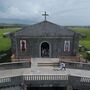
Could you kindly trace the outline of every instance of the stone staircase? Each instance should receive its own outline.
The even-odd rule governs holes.
[[[34,68],[38,66],[52,66],[58,64],[59,60],[59,58],[33,58],[31,59],[32,67],[31,65],[32,69],[34,66]]]

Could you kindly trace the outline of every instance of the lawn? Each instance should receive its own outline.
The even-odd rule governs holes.
[[[72,30],[75,30],[73,31],[78,32],[85,35],[87,36],[85,38],[81,38],[80,43],[80,44],[84,46],[90,50],[90,28],[72,28]]]
[[[11,42],[9,38],[5,38],[3,37],[3,33],[8,32],[14,32],[18,30],[20,28],[3,28],[5,29],[0,29],[0,51],[4,51],[8,50],[11,46]]]
[[[5,29],[0,29],[0,37],[4,36],[3,35],[3,33],[8,32],[14,32],[20,28],[3,28]]]

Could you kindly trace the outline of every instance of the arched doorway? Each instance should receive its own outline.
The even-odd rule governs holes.
[[[43,42],[42,44],[41,42],[40,49],[40,53],[41,57],[50,57],[50,44],[47,42]]]

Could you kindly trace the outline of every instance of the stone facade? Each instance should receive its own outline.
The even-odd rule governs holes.
[[[48,21],[44,21],[30,26],[25,27],[20,30],[16,32],[11,35],[12,47],[12,53],[18,58],[22,58],[39,57],[50,57],[51,59],[51,57],[68,56],[74,56],[78,54],[79,39],[80,35],[80,34],[77,33],[70,30],[65,27],[54,24]]]

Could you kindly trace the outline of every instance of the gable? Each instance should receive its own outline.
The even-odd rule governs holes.
[[[55,37],[59,36],[57,37],[64,36],[73,36],[75,32],[74,32],[63,26],[60,26],[55,24],[48,21],[44,21],[30,26],[25,27],[15,33],[15,36],[28,36],[33,37],[37,36],[42,37],[47,37],[45,36],[50,37]]]

